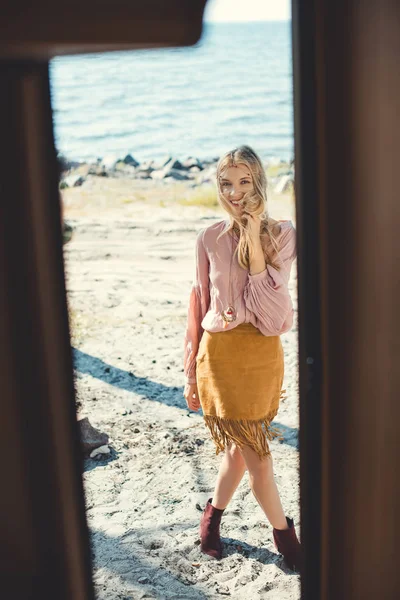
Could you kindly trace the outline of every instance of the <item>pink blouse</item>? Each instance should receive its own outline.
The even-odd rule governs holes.
[[[229,266],[232,254],[232,238],[230,234],[223,235],[217,243],[217,237],[229,223],[226,219],[199,230],[197,236],[195,250],[195,270],[192,288],[190,293],[187,323],[184,342],[184,371],[186,383],[196,383],[196,358],[203,331],[215,332],[229,330],[244,322],[250,322],[266,336],[281,335],[292,327],[294,310],[288,288],[292,262],[296,257],[296,231],[291,220],[281,221],[281,231],[277,239],[280,250],[277,259],[280,271],[269,265],[260,273],[251,275],[248,269],[242,269],[236,255],[232,261],[231,274],[231,290],[232,298],[229,298]],[[223,327],[224,321],[220,313],[231,301],[236,310],[237,318]],[[234,232],[233,237],[233,250],[237,246],[238,238]]]

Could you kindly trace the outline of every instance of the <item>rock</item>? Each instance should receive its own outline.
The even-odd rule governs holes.
[[[230,591],[228,587],[224,585],[218,584],[216,587],[216,592],[221,595],[229,596],[231,595]]]
[[[195,166],[198,171],[203,170],[203,166],[199,160],[197,158],[193,157],[188,157],[186,160],[181,163],[181,168],[189,170],[192,170]]]
[[[136,170],[134,175],[135,179],[151,179],[150,171],[138,171]]]
[[[89,169],[88,174],[93,175],[105,177],[109,176],[108,175],[107,168],[106,170],[105,166],[98,163],[98,164],[91,165]]]
[[[106,155],[102,160],[100,164],[106,168],[104,169],[110,170],[114,170],[116,165],[119,160],[118,156],[114,154],[109,154],[111,155]]]
[[[167,177],[170,177],[176,180],[187,180],[192,179],[192,177],[189,173],[180,171],[176,169],[170,169],[172,170],[168,171]]]
[[[288,170],[279,171],[277,174],[278,179],[279,178],[288,175],[286,176],[291,176],[294,181],[294,170],[290,169]]]
[[[216,176],[216,165],[211,165],[201,172],[197,179],[197,183],[215,182]]]
[[[130,165],[134,167],[138,167],[139,166],[139,162],[134,159],[131,155],[132,154],[127,154],[123,160],[122,163],[123,161],[126,165]]]
[[[98,448],[107,444],[109,440],[109,436],[106,434],[95,428],[90,424],[89,419],[86,417],[78,421],[78,423],[80,430],[80,436],[82,447],[82,449],[85,454],[89,453],[96,448]]]
[[[83,163],[74,169],[73,173],[70,174],[73,175],[80,175],[86,177],[89,173],[91,166],[92,165],[85,163]]]
[[[147,160],[149,161],[145,161],[138,166],[136,170],[137,173],[142,172],[150,172],[155,170],[155,164],[153,160]]]
[[[169,178],[177,180],[186,180],[191,179],[190,175],[177,169],[173,168],[168,168],[166,169],[158,170],[152,172],[151,177],[154,179],[160,179]]]
[[[168,165],[171,167],[173,167],[173,161],[177,159],[173,159],[175,158],[169,155],[160,160],[159,162],[153,165],[156,170],[161,170],[167,166]],[[168,164],[171,163],[170,165]]]
[[[293,177],[290,175],[285,175],[281,177],[280,177],[274,187],[274,192],[277,193],[282,193],[290,189],[294,182]]]
[[[66,187],[70,188],[73,187],[81,186],[85,181],[86,180],[84,176],[77,174],[71,174],[62,180],[60,187],[62,189]]]
[[[165,170],[161,169],[162,170],[156,170],[152,171],[151,176],[152,179],[162,179],[167,176]]]
[[[72,237],[73,232],[73,228],[71,224],[69,222],[65,221],[63,223],[63,232],[62,230],[63,236],[63,244],[69,242]]]
[[[97,456],[102,455],[106,455],[110,454],[110,449],[108,445],[104,445],[94,449],[90,454],[90,458],[94,458]]]
[[[125,162],[121,160],[116,163],[115,167],[115,171],[122,173],[125,175],[131,176],[135,176],[136,172],[136,170],[134,166],[129,164],[123,163]]]
[[[182,171],[178,171],[178,169],[171,169],[168,173],[167,177],[171,177],[173,179],[181,180],[188,179],[192,179],[194,175],[190,175],[188,172]]]
[[[178,160],[171,157],[168,161],[164,166],[164,168],[175,169],[183,169],[182,163]]]
[[[138,578],[138,583],[142,584],[146,584],[150,582],[149,581],[148,577],[144,576],[142,576]]]

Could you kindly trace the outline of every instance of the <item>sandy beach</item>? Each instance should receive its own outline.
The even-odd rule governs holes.
[[[72,239],[64,248],[67,291],[74,358],[78,417],[88,416],[92,424],[109,435],[111,453],[101,460],[86,459],[83,475],[93,560],[93,575],[97,598],[102,600],[171,599],[199,600],[216,598],[294,600],[300,597],[300,576],[287,569],[274,548],[271,527],[251,491],[246,473],[222,519],[221,535],[224,546],[223,560],[217,561],[202,554],[199,549],[199,521],[206,502],[213,492],[221,456],[216,457],[214,445],[203,423],[202,414],[188,411],[183,394],[183,340],[194,265],[194,242],[199,229],[226,217],[221,208],[180,204],[178,199],[187,187],[187,182],[170,183],[89,177],[81,187],[61,190],[64,216],[74,227]],[[286,514],[294,518],[297,531],[301,538],[299,501],[297,311],[294,326],[282,339],[285,356],[285,386],[287,393],[274,424],[282,429],[284,440],[271,442],[275,476]],[[282,194],[271,199],[270,214],[275,219],[292,219],[295,225],[292,197]],[[290,285],[293,301],[297,308],[296,267],[294,263]]]

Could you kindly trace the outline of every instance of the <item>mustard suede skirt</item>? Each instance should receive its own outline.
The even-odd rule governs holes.
[[[271,422],[278,412],[280,401],[286,390],[282,390],[284,374],[284,355],[280,336],[264,336],[252,323],[242,323],[232,329],[218,332],[203,332],[196,360],[196,375],[199,399],[203,412],[205,423],[215,444],[217,455],[226,449],[227,444],[234,442],[238,447],[249,446],[262,458],[270,454],[268,441],[281,435],[280,430],[271,427]]]

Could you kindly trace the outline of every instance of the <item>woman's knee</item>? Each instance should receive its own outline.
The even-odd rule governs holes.
[[[242,466],[246,466],[246,463],[240,449],[235,443],[232,442],[227,444],[227,446],[226,451],[230,461],[238,465]]]
[[[261,458],[252,448],[248,447],[243,447],[242,452],[243,458],[246,464],[247,469],[249,473],[250,478],[256,478],[257,480],[264,479],[268,479],[273,478],[273,461],[271,453]]]

